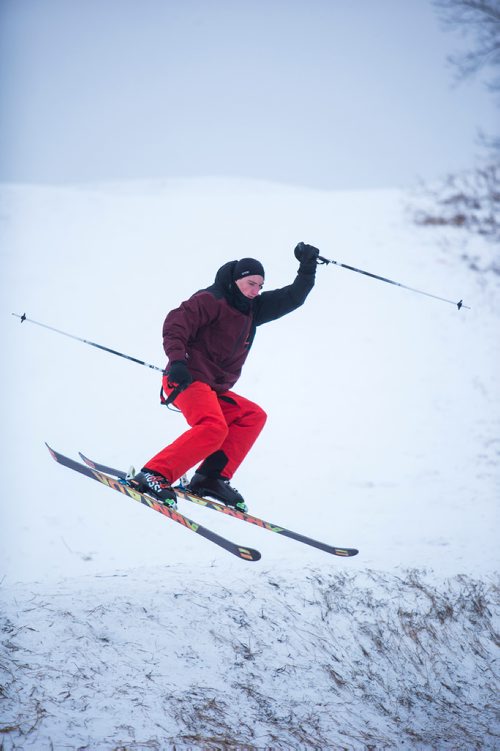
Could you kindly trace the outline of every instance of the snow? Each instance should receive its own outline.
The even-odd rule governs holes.
[[[494,628],[496,624],[500,423],[498,279],[468,268],[460,236],[449,230],[413,226],[402,191],[326,192],[247,180],[199,179],[56,187],[8,185],[1,188],[1,205],[4,501],[1,514],[2,636],[0,678],[2,748],[108,749],[179,748],[498,748],[499,725],[495,718]],[[54,463],[44,442],[77,459],[79,450],[97,460],[120,467],[139,466],[184,429],[183,418],[159,406],[159,373],[13,318],[18,313],[162,367],[161,327],[166,312],[197,289],[209,285],[222,262],[249,255],[265,263],[267,290],[290,282],[297,268],[292,249],[299,240],[316,244],[324,256],[471,306],[468,311],[332,266],[318,268],[317,285],[300,311],[260,329],[236,390],[261,404],[269,415],[265,430],[234,480],[255,514],[326,542],[360,548],[358,557],[344,560],[190,504],[181,507],[190,517],[263,555],[259,563],[243,562],[145,508]],[[485,257],[492,250],[476,237],[468,254]]]
[[[17,645],[11,663],[21,681],[7,674],[7,696],[17,699],[17,712],[9,716],[11,726],[18,726],[12,748],[47,748],[49,737],[57,748],[366,748],[365,743],[377,748],[472,748],[479,737],[483,747],[494,747],[495,695],[490,665],[496,653],[488,629],[488,581],[479,584],[464,576],[447,582],[436,595],[426,576],[415,572],[403,579],[390,573],[330,571],[309,568],[252,571],[226,577],[221,566],[189,569],[178,564],[61,582],[56,588],[33,591],[32,585],[21,585],[9,607],[23,624],[22,630],[7,621],[5,642]]]

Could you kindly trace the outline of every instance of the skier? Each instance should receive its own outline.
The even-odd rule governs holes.
[[[184,416],[190,428],[148,461],[133,480],[139,491],[148,493],[170,507],[176,508],[176,496],[171,484],[201,460],[188,486],[193,493],[214,498],[229,506],[245,511],[247,507],[241,494],[230,484],[230,480],[258,437],[266,421],[266,415],[261,407],[231,390],[238,379],[254,339],[256,327],[286,315],[302,305],[314,285],[319,249],[300,242],[293,251],[300,264],[294,283],[282,288],[261,293],[265,272],[260,261],[250,258],[227,262],[218,270],[213,285],[196,293],[167,315],[163,328],[163,343],[168,362],[163,379],[163,393],[175,396],[174,403]]]

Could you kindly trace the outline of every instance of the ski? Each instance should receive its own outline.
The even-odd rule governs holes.
[[[66,467],[76,471],[109,487],[154,510],[210,541],[243,560],[250,561],[258,561],[261,557],[260,551],[238,545],[190,519],[175,509],[167,507],[146,494],[140,493],[128,484],[124,479],[117,475],[110,476],[117,473],[106,473],[87,464],[82,464],[56,451],[46,444],[48,449],[55,461]]]
[[[333,555],[344,557],[351,557],[357,555],[359,551],[354,548],[349,548],[330,545],[298,533],[284,527],[276,525],[249,514],[227,506],[224,504],[208,498],[204,498],[190,492],[182,486],[177,486],[173,488],[179,497],[201,506],[247,522],[272,532],[277,533]],[[94,469],[116,477],[125,482],[127,476],[126,472],[93,461],[80,452],[80,456],[87,466]]]

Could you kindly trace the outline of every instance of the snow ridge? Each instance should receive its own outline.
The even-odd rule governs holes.
[[[25,584],[2,590],[5,607],[1,622],[0,692],[3,706],[0,728],[3,751],[18,749],[215,749],[498,748],[500,729],[496,717],[495,624],[498,620],[498,587],[491,576],[478,580],[463,575],[441,580],[425,570],[347,572],[300,567],[277,573],[271,570],[246,571],[241,577],[227,578],[221,565],[187,571],[181,566],[131,570],[108,577],[89,577],[52,584]]]

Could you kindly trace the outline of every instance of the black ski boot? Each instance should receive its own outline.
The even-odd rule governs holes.
[[[239,492],[230,485],[229,479],[220,476],[216,477],[209,477],[196,471],[186,489],[202,497],[208,496],[222,502],[227,506],[231,507],[244,512],[248,510],[243,498]]]
[[[133,477],[131,483],[139,492],[148,494],[166,506],[172,509],[177,509],[177,496],[171,485],[166,478],[161,475],[144,467],[140,472]]]

